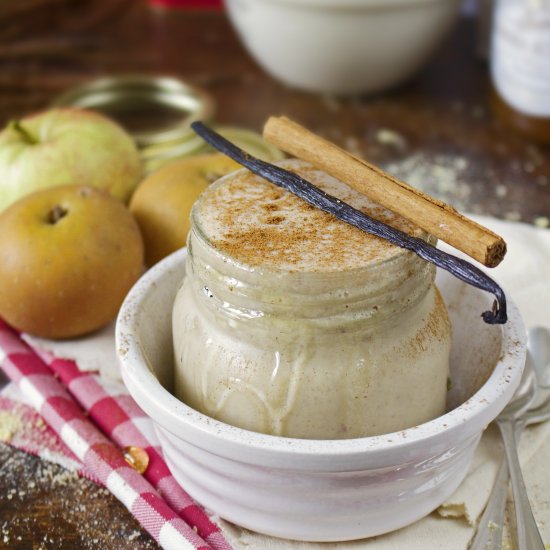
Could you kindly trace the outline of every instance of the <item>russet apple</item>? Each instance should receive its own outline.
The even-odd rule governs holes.
[[[68,185],[44,189],[28,195],[13,204],[0,214],[0,316],[15,328],[33,335],[48,338],[68,338],[82,335],[100,328],[115,318],[124,297],[143,271],[144,256],[143,243],[137,223],[125,205],[105,192],[89,186]]]
[[[24,195],[42,188],[68,184],[87,185],[103,189],[122,201],[127,202],[143,174],[142,162],[134,141],[124,129],[104,115],[91,111],[69,108],[57,108],[44,111],[9,123],[0,134],[0,212]]]
[[[129,207],[137,220],[143,236],[145,245],[146,265],[151,266],[172,252],[184,246],[190,226],[190,217],[191,207],[203,190],[212,182],[225,175],[243,167],[222,153],[209,153],[185,158],[171,162],[158,169],[141,182],[132,196]]]

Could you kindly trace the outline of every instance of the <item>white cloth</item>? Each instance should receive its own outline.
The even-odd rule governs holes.
[[[242,529],[221,520],[217,520],[236,550],[324,550],[328,548],[342,550],[421,550],[441,549],[450,550],[465,550],[473,533],[475,523],[482,512],[492,487],[502,452],[499,434],[494,427],[488,427],[477,450],[468,475],[456,492],[435,512],[410,526],[386,535],[360,541],[327,544],[294,542],[265,536]],[[508,246],[508,253],[501,265],[489,272],[504,288],[511,299],[518,305],[527,327],[539,325],[550,328],[550,231],[519,223],[501,221],[490,218],[474,217],[482,224],[504,237]],[[526,481],[536,518],[541,528],[544,540],[550,544],[550,475],[546,472],[550,458],[550,423],[528,428],[520,443],[520,458],[524,467]],[[113,325],[93,336],[65,342],[40,341],[34,340],[35,344],[47,349],[57,356],[75,359],[81,369],[99,370],[105,377],[117,377],[118,373],[114,350]]]
[[[91,335],[65,340],[50,340],[23,334],[22,338],[34,347],[40,349],[45,350],[59,358],[74,360],[81,371],[99,372],[102,378],[107,379],[121,380],[114,339],[115,321]]]
[[[491,425],[486,431],[478,447],[468,474],[461,486],[454,493],[437,511],[409,526],[389,534],[364,540],[328,545],[331,549],[346,550],[465,550],[474,532],[476,522],[483,511],[493,484],[503,451],[498,430]],[[519,308],[527,327],[540,325],[550,328],[550,231],[519,223],[501,221],[491,218],[470,216],[503,237],[507,243],[508,251],[504,261],[496,268],[486,270],[506,291]],[[550,477],[547,470],[550,459],[550,422],[527,429],[520,442],[520,457],[532,506],[544,540],[549,546],[550,540]],[[265,536],[242,529],[219,520],[222,529],[236,550],[328,550],[326,544],[293,542]],[[455,252],[443,244],[444,249]]]

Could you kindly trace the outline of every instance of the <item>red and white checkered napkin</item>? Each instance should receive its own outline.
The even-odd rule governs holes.
[[[186,9],[199,10],[219,10],[223,9],[223,0],[149,0],[150,5],[152,6],[164,8]]]
[[[125,391],[122,385],[114,384],[104,385],[96,375],[81,372],[73,361],[58,359],[44,352],[34,350],[10,327],[0,319],[0,365],[44,419],[82,463],[88,475],[106,486],[128,509],[163,548],[228,550],[232,548],[225,540],[218,527],[177,483],[170,473],[162,457],[151,421]],[[149,457],[149,464],[143,476],[126,462],[120,448],[135,446],[145,449]]]

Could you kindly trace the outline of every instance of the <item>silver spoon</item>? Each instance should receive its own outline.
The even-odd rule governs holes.
[[[550,365],[550,331],[545,327],[538,326],[529,330],[528,334],[529,348],[532,354],[534,368],[537,376],[538,385],[543,388],[550,389],[550,368],[547,366]]]
[[[527,370],[535,370],[537,381],[537,389],[535,397],[526,411],[521,415],[515,418],[515,438],[519,439],[521,433],[526,425],[544,421],[550,418],[550,361],[550,331],[541,327],[537,327],[529,331],[529,348]],[[476,532],[469,546],[470,550],[499,550],[502,546],[502,533],[508,489],[509,472],[507,460],[502,460],[488,503],[479,522]],[[517,519],[518,537],[518,543],[529,549],[544,548],[538,529],[534,520],[525,524],[519,522],[533,516],[524,490],[525,501],[516,501],[516,515],[519,506],[527,506],[527,511],[520,510],[521,520]]]

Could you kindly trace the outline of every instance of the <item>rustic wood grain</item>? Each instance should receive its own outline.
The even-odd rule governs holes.
[[[78,476],[55,464],[49,463],[0,443],[0,548],[15,550],[41,549],[46,550],[81,550],[104,549],[129,550],[137,549],[154,550],[160,548],[126,510],[106,489],[101,489],[94,483]]]
[[[427,189],[461,210],[539,223],[550,217],[550,151],[522,139],[491,114],[487,66],[475,58],[475,29],[472,21],[463,21],[434,59],[415,79],[398,89],[375,97],[338,99],[291,90],[267,76],[244,51],[223,13],[151,10],[144,0],[20,0],[8,3],[0,9],[0,123],[46,107],[60,92],[96,77],[130,73],[165,74],[175,76],[207,89],[217,101],[217,120],[222,123],[247,127],[260,132],[269,115],[286,115],[328,139],[396,175],[412,174],[427,185]],[[120,503],[87,480],[67,478],[63,487],[38,475],[42,461],[0,444],[0,548],[90,548],[115,549],[156,547]],[[1,465],[13,460],[18,463],[15,474]],[[26,492],[37,479],[41,479],[39,489]]]

